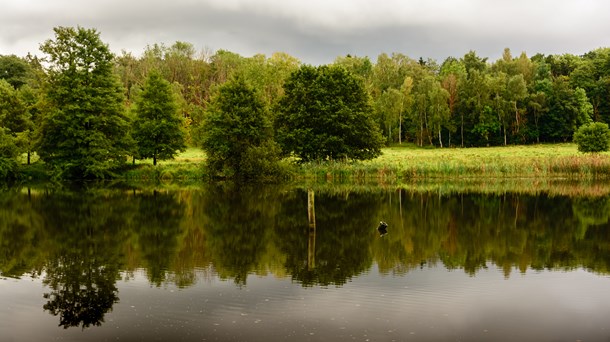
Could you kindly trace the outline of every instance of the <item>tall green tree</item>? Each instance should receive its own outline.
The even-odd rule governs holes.
[[[387,132],[387,142],[391,143],[395,141],[395,137],[398,136],[396,140],[400,140],[400,134],[401,136],[400,128],[396,129],[396,133],[393,134],[392,130],[399,121],[399,118],[402,114],[402,110],[403,96],[399,90],[393,88],[389,88],[380,95],[375,102],[375,110],[377,114],[377,120],[383,124],[384,132]]]
[[[337,57],[334,62],[334,64],[342,66],[351,72],[355,75],[361,77],[368,89],[371,85],[373,72],[373,65],[368,57],[360,57],[348,55],[344,57]]]
[[[0,127],[0,179],[5,180],[9,178],[14,178],[17,166],[16,159],[19,151],[17,146],[15,142],[15,138],[8,133],[6,131],[3,127]]]
[[[134,111],[136,115],[133,126],[133,137],[136,143],[137,156],[141,158],[153,158],[153,165],[157,165],[157,160],[173,159],[178,152],[186,150],[185,139],[185,134],[182,128],[182,120],[178,113],[175,96],[170,83],[163,78],[158,72],[151,72],[147,78],[142,91],[136,101]]]
[[[41,158],[52,167],[58,176],[64,178],[102,178],[110,176],[115,168],[124,164],[129,151],[128,120],[124,112],[124,92],[119,80],[113,73],[113,55],[106,44],[101,41],[99,33],[94,29],[58,27],[54,29],[55,39],[46,40],[41,46],[41,50],[48,55],[49,67],[49,86],[45,95],[52,109],[45,117],[42,124],[42,135],[39,151]]]
[[[19,152],[27,153],[27,157],[28,165],[30,162],[30,156],[33,148],[34,140],[33,136],[34,124],[31,113],[32,102],[35,101],[36,96],[29,86],[23,86],[19,89],[15,89],[6,81],[0,78],[0,128],[5,130],[12,140],[19,148]]]
[[[276,136],[285,153],[293,153],[304,162],[316,160],[337,159],[347,158],[358,160],[372,159],[381,154],[383,139],[378,127],[372,119],[373,110],[369,96],[361,80],[340,66],[302,66],[299,70],[293,73],[285,84],[285,94],[279,104],[279,112],[276,118]]]
[[[490,78],[488,74],[488,69],[487,58],[478,57],[475,51],[471,51],[460,59],[460,63],[464,66],[465,72],[464,80],[458,90],[458,110],[461,120],[460,127],[461,135],[461,146],[489,145],[491,136],[489,133],[494,125],[489,125],[491,118],[490,116],[491,96]]]
[[[27,114],[26,107],[21,98],[18,91],[4,79],[0,79],[0,122],[1,126],[9,130],[13,134],[25,130],[27,125]]]
[[[0,55],[0,79],[4,79],[12,86],[17,89],[26,84],[27,84],[30,70],[30,66],[26,60],[21,58],[14,55],[7,55],[9,56]]]
[[[570,74],[570,83],[575,87],[579,87],[584,89],[594,109],[594,120],[599,121],[610,122],[610,48],[601,48],[585,54],[576,68]]]
[[[209,172],[214,176],[227,177],[242,179],[247,178],[257,178],[274,175],[277,171],[277,163],[279,159],[279,148],[272,139],[273,133],[267,106],[259,93],[242,78],[238,77],[219,87],[216,94],[212,97],[205,114],[205,118],[201,128],[202,146],[207,155],[207,164]]]
[[[572,88],[569,83],[569,78],[565,76],[561,76],[553,79],[549,111],[545,119],[541,124],[541,132],[545,140],[554,142],[561,141],[569,141],[578,127],[592,121],[593,108],[588,99],[585,91],[581,88]]]
[[[535,62],[534,69],[533,80],[530,86],[528,97],[528,107],[527,111],[530,119],[530,125],[529,129],[530,133],[530,137],[538,143],[540,142],[541,133],[540,128],[541,124],[549,110],[549,98],[552,92],[552,77],[550,67],[542,58],[540,61]],[[531,122],[535,125],[531,128]]]
[[[524,126],[524,101],[528,95],[526,82],[522,74],[518,74],[509,78],[506,85],[506,91],[504,97],[508,108],[506,110],[507,116],[514,117],[514,121],[512,121],[513,131],[514,136],[521,136],[521,130]],[[506,144],[506,131],[505,133],[505,146]]]
[[[451,112],[449,106],[449,100],[450,96],[449,92],[442,87],[437,81],[428,93],[428,106],[429,104],[428,112],[430,116],[429,120],[431,129],[438,134],[438,142],[440,147],[443,147],[442,137],[441,133],[443,128],[449,129],[450,131],[454,131],[454,127],[452,127],[450,119]]]
[[[459,94],[466,77],[466,70],[463,63],[454,58],[448,58],[443,63],[440,70],[441,84],[444,89],[448,92],[449,96],[448,100],[449,110],[449,114],[453,122],[456,122],[455,114],[456,114],[459,102]],[[464,135],[464,113],[462,110],[460,117],[459,124],[454,123],[453,127],[459,126],[460,128],[461,147],[463,147]],[[449,143],[451,144],[451,139],[449,139]]]

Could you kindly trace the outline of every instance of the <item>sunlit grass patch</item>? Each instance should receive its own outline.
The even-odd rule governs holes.
[[[183,152],[178,153],[174,159],[162,160],[157,160],[157,165],[187,164],[191,163],[194,164],[199,164],[205,161],[206,156],[202,149],[195,147],[189,147]],[[153,165],[153,159],[138,159],[135,164],[148,164]]]

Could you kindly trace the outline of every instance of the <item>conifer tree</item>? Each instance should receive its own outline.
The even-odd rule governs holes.
[[[101,41],[99,34],[95,29],[56,27],[55,32],[55,39],[48,40],[41,45],[41,50],[48,55],[50,66],[48,70],[49,85],[45,94],[51,108],[43,119],[39,153],[41,158],[54,169],[56,175],[61,178],[81,179],[102,178],[110,176],[115,168],[125,163],[129,151],[128,120],[124,112],[124,92],[118,79],[113,73],[113,55],[106,44]]]
[[[178,114],[176,101],[170,83],[164,79],[158,72],[151,72],[148,77],[141,93],[136,102],[135,112],[136,116],[133,129],[133,137],[136,142],[137,155],[141,158],[152,158],[155,166],[158,160],[164,160],[174,158],[178,151],[184,151],[186,147],[185,142],[185,134],[182,128],[182,121]]]

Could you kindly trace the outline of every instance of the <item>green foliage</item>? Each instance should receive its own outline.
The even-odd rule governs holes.
[[[304,162],[315,160],[336,159],[348,158],[358,160],[371,159],[379,155],[383,140],[378,128],[372,118],[373,110],[368,96],[361,81],[341,67],[335,66],[324,66],[318,67],[304,66],[291,75],[285,85],[285,95],[280,101],[276,121],[277,139],[285,153],[292,152]]]
[[[26,84],[18,89],[13,89],[12,86],[5,81],[0,79],[0,127],[4,127],[11,136],[15,139],[15,143],[19,148],[20,152],[28,153],[28,165],[30,160],[30,156],[34,149],[36,134],[35,119],[37,119],[38,113],[36,107],[39,100],[38,93]]]
[[[7,81],[0,79],[0,122],[1,126],[6,128],[13,134],[26,130],[28,127],[28,114],[25,106],[17,90],[12,87]]]
[[[50,64],[49,75],[49,85],[46,96],[51,108],[43,120],[39,153],[42,159],[51,166],[59,177],[76,179],[91,178],[102,178],[110,176],[113,170],[125,163],[130,147],[128,120],[124,113],[123,98],[123,88],[113,73],[113,63],[114,57],[107,46],[100,40],[98,31],[92,29],[59,27],[54,29],[56,39],[47,41],[41,45],[41,50],[48,55]]]
[[[610,130],[607,123],[596,122],[583,125],[575,132],[573,140],[578,146],[578,151],[585,153],[591,153],[604,152],[610,150]]]
[[[15,139],[2,128],[0,128],[0,157],[11,159],[17,158],[19,151],[15,143]]]
[[[0,180],[4,180],[14,178],[17,167],[16,158],[19,151],[14,139],[11,135],[6,133],[4,128],[0,127]]]
[[[7,180],[15,179],[16,178],[17,164],[15,160],[7,158],[0,156],[0,180],[6,181]]]
[[[573,135],[579,126],[592,121],[593,108],[588,101],[587,96],[584,90],[580,88],[575,89],[570,86],[568,77],[563,76],[554,79],[551,92],[549,109],[541,128],[542,134],[548,137],[547,139],[551,141],[568,141]]]
[[[278,159],[281,154],[281,148],[275,141],[270,139],[264,142],[259,146],[250,146],[246,151],[243,157],[240,170],[241,174],[251,178],[257,178],[263,180],[275,180],[279,178],[285,178],[289,176],[291,172],[291,165]]]
[[[11,86],[17,89],[26,84],[28,80],[28,73],[30,72],[30,68],[29,64],[25,60],[14,55],[8,55],[6,56],[0,55],[0,79],[6,80]]]
[[[141,93],[136,101],[136,106],[134,110],[136,117],[133,124],[133,137],[136,142],[137,156],[140,158],[152,158],[155,166],[158,160],[164,160],[174,158],[178,152],[186,150],[185,139],[185,134],[182,128],[182,121],[177,112],[177,106],[171,86],[158,72],[151,72],[148,77]]]
[[[123,113],[123,106],[137,110],[141,92],[152,70],[157,70],[171,85],[182,129],[171,131],[177,135],[184,134],[187,145],[202,146],[205,116],[215,88],[236,77],[240,77],[257,91],[266,107],[275,109],[267,116],[277,127],[277,140],[285,155],[292,153],[303,160],[333,160],[373,158],[378,153],[375,147],[379,129],[386,143],[416,143],[421,146],[489,146],[520,143],[569,142],[580,125],[593,121],[610,123],[610,48],[600,48],[581,55],[536,55],[530,58],[524,53],[515,58],[507,47],[499,60],[492,61],[471,51],[460,58],[448,57],[441,65],[424,57],[417,60],[400,53],[381,54],[376,58],[350,56],[338,57],[331,66],[301,67],[300,60],[285,53],[247,57],[225,50],[197,52],[191,43],[178,41],[171,45],[153,44],[139,58],[126,51],[115,58],[101,42],[95,30],[56,28],[56,40],[44,42],[41,49],[49,56],[44,64],[36,57],[0,56],[0,119],[28,161],[37,151],[49,168],[64,178],[96,178],[111,175],[128,155],[152,157],[153,163],[160,158],[171,158],[178,149],[160,146],[169,153],[161,157],[150,139],[134,149],[126,132],[130,127]],[[149,138],[156,134],[151,126],[137,129]],[[357,81],[342,81],[339,70]],[[305,95],[288,100],[288,91]],[[366,116],[371,117],[376,128],[371,128],[367,122]],[[311,77],[302,83],[295,77]],[[372,100],[360,100],[361,95]],[[116,82],[119,77],[123,88]]]
[[[256,178],[272,172],[273,167],[279,160],[279,155],[272,142],[272,132],[267,107],[256,91],[241,78],[236,78],[219,87],[217,93],[212,97],[201,130],[202,146],[207,155],[207,165],[212,176],[243,178]]]

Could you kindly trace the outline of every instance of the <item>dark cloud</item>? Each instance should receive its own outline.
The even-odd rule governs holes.
[[[380,53],[400,52],[414,58],[433,58],[440,62],[449,56],[460,57],[471,49],[493,60],[499,57],[506,46],[516,55],[525,50],[530,55],[537,53],[570,53],[581,54],[596,48],[610,45],[610,22],[606,18],[610,5],[603,0],[518,0],[508,1],[474,0],[405,1],[393,0],[311,0],[307,1],[267,0],[252,1],[242,0],[183,0],[161,1],[90,0],[77,2],[65,0],[4,0],[6,11],[0,12],[0,54],[24,55],[28,52],[39,54],[38,47],[45,39],[52,38],[52,28],[56,26],[81,26],[98,28],[103,39],[115,51],[125,50],[138,55],[148,44],[161,43],[170,45],[177,41],[191,42],[196,48],[226,49],[248,56],[258,53],[269,54],[279,51],[288,53],[310,64],[330,63],[338,56],[349,54],[369,57],[374,61]]]

